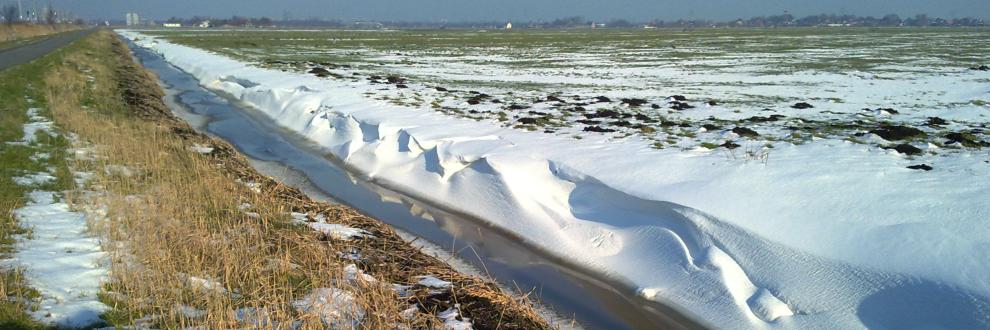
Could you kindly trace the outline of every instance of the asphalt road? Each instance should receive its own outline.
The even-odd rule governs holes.
[[[86,29],[61,33],[51,37],[35,42],[0,51],[0,72],[8,68],[32,61],[90,34],[96,29]]]

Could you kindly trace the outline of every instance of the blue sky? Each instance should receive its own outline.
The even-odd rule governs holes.
[[[155,18],[196,15],[226,17],[233,15],[252,16],[266,16],[277,19],[287,12],[297,18],[312,16],[348,20],[460,21],[467,20],[514,20],[518,21],[545,20],[570,16],[582,16],[590,19],[603,20],[622,18],[636,20],[691,18],[724,20],[782,13],[786,10],[797,16],[826,13],[882,16],[888,13],[894,13],[906,17],[921,13],[949,18],[968,16],[990,18],[990,0],[718,0],[679,1],[659,0],[485,0],[284,0],[278,1],[264,0],[51,0],[56,7],[70,10],[86,18],[108,17],[121,18],[127,11],[136,11],[146,17]],[[26,7],[36,3],[39,7],[45,4],[45,0],[22,0]],[[16,0],[0,0],[0,3],[11,2]]]

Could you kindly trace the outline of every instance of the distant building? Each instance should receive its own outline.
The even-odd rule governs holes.
[[[163,27],[168,28],[178,28],[182,26],[181,23],[165,23],[164,22]]]
[[[353,23],[353,27],[359,29],[382,29],[386,26],[383,23],[371,21],[358,21]]]
[[[506,24],[505,29],[507,30],[511,30],[513,27],[512,23],[510,22]]]
[[[140,19],[137,13],[127,13],[125,16],[126,26],[135,26],[140,24]]]

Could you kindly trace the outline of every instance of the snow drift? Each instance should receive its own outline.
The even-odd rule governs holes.
[[[615,141],[593,136],[580,139],[501,128],[490,123],[448,117],[430,110],[396,106],[364,97],[362,93],[380,86],[322,79],[307,75],[262,69],[218,55],[124,30],[119,33],[163,55],[167,61],[196,77],[204,87],[227,94],[259,110],[280,125],[316,143],[358,173],[382,185],[420,199],[488,221],[549,254],[636,288],[641,296],[674,306],[717,328],[909,328],[913,327],[990,328],[990,229],[982,222],[990,217],[990,168],[977,153],[941,157],[935,172],[919,172],[904,168],[912,161],[891,151],[831,139],[800,146],[778,144],[768,164],[736,159],[711,151],[654,150],[638,139]]]

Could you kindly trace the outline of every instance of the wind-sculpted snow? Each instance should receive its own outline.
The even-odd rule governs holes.
[[[397,106],[363,97],[363,92],[376,88],[365,83],[343,82],[257,68],[204,51],[149,38],[135,32],[124,31],[120,34],[162,54],[172,64],[196,77],[203,86],[227,94],[264,113],[278,124],[314,142],[356,172],[388,188],[486,221],[545,253],[629,286],[643,297],[669,304],[717,328],[901,328],[914,325],[953,328],[990,328],[990,256],[988,227],[980,222],[990,217],[990,184],[990,167],[979,156],[946,156],[935,172],[919,172],[904,168],[911,160],[891,151],[835,140],[776,147],[770,162],[753,162],[706,151],[656,150],[636,138],[619,141],[593,136],[581,139],[501,128],[489,123]]]

